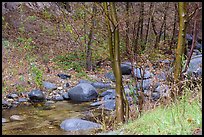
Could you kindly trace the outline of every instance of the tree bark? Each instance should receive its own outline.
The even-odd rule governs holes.
[[[170,46],[170,51],[172,49],[172,45],[173,43],[174,44],[175,33],[176,29],[176,25],[177,21],[176,22],[177,18],[177,3],[174,4],[175,8],[174,17],[174,21],[173,28],[171,41],[173,42],[171,42],[172,44],[171,43]]]
[[[149,15],[148,20],[147,27],[145,41],[145,46],[148,41],[148,37],[150,28],[150,23],[152,11],[153,3],[151,1],[149,8],[149,10],[148,17]]]
[[[186,7],[186,3],[184,2],[179,2],[178,10],[179,12],[179,28],[178,43],[176,51],[176,57],[174,69],[174,78],[175,82],[178,82],[179,81],[181,77],[182,65],[182,56],[184,56],[185,43],[186,31],[187,22]]]
[[[119,29],[116,11],[115,4],[114,2],[110,2],[110,9],[108,9],[108,5],[106,1],[103,5],[105,11],[106,17],[107,26],[108,30],[108,41],[110,54],[112,65],[113,72],[115,76],[116,80],[116,120],[118,124],[120,123],[124,123],[126,119],[127,120],[129,113],[128,114],[129,109],[128,102],[124,93],[124,89],[122,83],[122,76],[120,64],[120,58],[119,39]],[[111,29],[111,22],[112,24],[113,31],[112,32]],[[113,32],[113,35],[112,33]]]
[[[91,47],[93,36],[93,31],[95,26],[95,22],[96,10],[96,6],[94,2],[93,5],[92,11],[93,11],[92,15],[92,19],[91,26],[88,38],[89,40],[87,44],[87,48],[86,52],[87,50],[86,63],[86,67],[87,71],[91,71],[92,69],[92,51]]]
[[[193,53],[193,50],[196,44],[197,32],[197,21],[195,18],[194,24],[193,37],[193,39],[191,49],[189,54],[188,57],[185,67],[184,71],[182,72],[185,73],[187,71],[190,61],[191,58]]]

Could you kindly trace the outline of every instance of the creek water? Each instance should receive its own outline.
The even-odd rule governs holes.
[[[7,123],[3,123],[2,128],[2,134],[5,135],[57,135],[78,134],[91,134],[85,131],[73,132],[67,132],[61,129],[60,125],[62,121],[68,118],[80,118],[85,119],[86,116],[88,111],[89,113],[91,109],[90,107],[90,103],[92,102],[78,103],[74,103],[70,101],[59,101],[54,104],[55,106],[56,107],[50,110],[45,110],[41,108],[43,107],[25,106],[21,106],[14,108],[2,110],[2,118],[7,118],[5,119],[9,120],[10,116],[14,115],[18,115],[23,117],[25,119],[21,121],[9,121]],[[96,111],[94,115],[96,115]]]

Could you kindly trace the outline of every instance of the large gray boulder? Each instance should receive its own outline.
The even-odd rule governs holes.
[[[84,120],[77,118],[70,118],[72,119],[67,119],[63,121],[60,125],[61,128],[66,131],[74,131],[85,130],[98,129],[102,127],[101,124],[95,123],[90,121]]]
[[[134,70],[134,74],[137,78],[141,79],[142,77],[142,75],[143,71],[139,68],[135,68]],[[150,78],[153,74],[149,71],[146,69],[145,70],[144,75],[144,79],[146,79]]]
[[[57,86],[54,84],[49,82],[43,81],[43,85],[46,89],[53,90],[57,89]]]
[[[202,77],[202,55],[196,55],[198,56],[193,56],[190,61],[189,66],[187,70],[187,74],[189,75],[193,75],[192,74],[199,77]]]
[[[115,99],[112,99],[108,100],[102,101],[101,106],[99,106],[99,108],[107,110],[115,110],[116,106],[115,101]]]
[[[109,79],[114,82],[116,81],[115,77],[113,73],[114,72],[109,72],[105,74],[105,77]]]
[[[92,82],[94,83],[90,84],[96,88],[102,89],[103,88],[110,88],[111,87],[111,83],[107,83],[99,82]]]
[[[81,83],[77,85],[68,91],[68,95],[71,99],[72,100],[78,102],[91,101],[89,100],[96,99],[98,95],[98,94],[96,90],[91,84],[85,83]]]
[[[45,100],[45,96],[42,91],[37,89],[38,90],[32,90],[28,95],[29,99],[33,102],[43,102]]]
[[[121,63],[121,69],[122,75],[130,75],[132,70],[131,63],[132,62],[123,62],[125,63]]]

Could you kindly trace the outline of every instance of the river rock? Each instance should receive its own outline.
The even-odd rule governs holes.
[[[61,128],[66,131],[73,131],[86,130],[97,129],[102,127],[102,125],[100,124],[85,120],[84,120],[77,118],[70,118],[72,119],[67,119],[63,121],[60,125]]]
[[[65,100],[69,100],[70,98],[68,94],[68,92],[66,92],[62,94],[62,96],[64,99]]]
[[[115,98],[114,100],[110,99],[112,100],[107,100],[103,101],[102,105],[100,106],[99,107],[99,108],[107,110],[115,110],[116,107],[115,102]]]
[[[33,90],[28,94],[29,98],[32,102],[43,102],[45,100],[45,96],[42,91],[37,89],[38,90]]]
[[[62,79],[72,78],[71,77],[71,75],[62,74],[58,74],[56,75]]]
[[[114,82],[116,81],[115,77],[113,73],[114,72],[109,72],[105,74],[105,77],[109,79]]]
[[[58,95],[53,96],[53,100],[56,101],[63,101],[64,100],[63,96],[58,94]]]
[[[115,97],[116,93],[114,92],[110,93],[112,94],[108,94],[103,97],[102,100],[110,100],[115,99]]]
[[[115,95],[115,89],[109,89],[105,91],[100,94],[101,97],[103,97],[107,95],[112,94],[114,92]]]
[[[2,124],[8,122],[7,119],[3,118],[2,119]]]
[[[202,77],[202,55],[196,55],[198,56],[193,56],[190,61],[189,66],[187,70],[187,74],[190,75],[194,74],[195,76]]]
[[[53,90],[57,89],[57,86],[55,84],[48,82],[43,81],[43,85],[46,89]]]
[[[143,90],[148,90],[150,88],[152,81],[153,83],[152,79],[146,79],[144,80],[143,81],[143,86],[142,84]],[[137,89],[140,89],[141,83],[142,82],[138,82],[137,85]]]
[[[166,80],[167,76],[167,74],[162,71],[158,74],[156,76],[155,74],[156,79],[162,80]]]
[[[11,107],[13,105],[11,103],[6,100],[2,99],[2,107],[7,108]]]
[[[151,96],[153,98],[151,99],[155,101],[158,100],[160,97],[160,93],[158,92],[153,92]]]
[[[93,83],[87,80],[82,79],[78,81],[80,82],[78,84],[82,83],[86,83],[91,84]]]
[[[143,71],[139,68],[135,68],[134,70],[134,74],[137,78],[141,79],[142,77],[142,75]],[[144,79],[147,79],[149,78],[154,74],[150,73],[151,72],[146,69],[145,70]]]
[[[11,121],[21,121],[25,119],[21,116],[17,115],[13,115],[10,117]]]
[[[27,102],[29,100],[26,98],[19,98],[18,101],[18,102],[22,103],[20,102]]]
[[[13,99],[18,98],[18,95],[14,93],[10,94],[9,95],[8,93],[7,98],[9,98]]]
[[[168,85],[167,85],[161,84],[163,85],[159,85],[154,91],[155,92],[159,92],[160,94],[167,93],[169,89]]]
[[[96,90],[91,84],[85,83],[81,83],[77,85],[68,91],[68,95],[71,99],[71,100],[79,102],[89,101],[93,99],[96,99],[98,95],[97,91]]]
[[[121,69],[122,75],[130,75],[132,71],[131,62],[123,62],[125,63],[121,63]]]
[[[95,82],[90,85],[95,86],[93,87],[101,89],[104,88],[110,88],[111,87],[111,83],[107,83],[99,82]]]

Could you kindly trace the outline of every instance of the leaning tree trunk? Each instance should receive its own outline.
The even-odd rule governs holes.
[[[184,56],[185,44],[186,31],[187,21],[186,4],[185,2],[179,2],[178,8],[180,9],[178,9],[179,15],[179,28],[178,43],[176,51],[176,57],[174,69],[174,81],[177,82],[179,81],[181,77],[182,67],[182,56]]]

